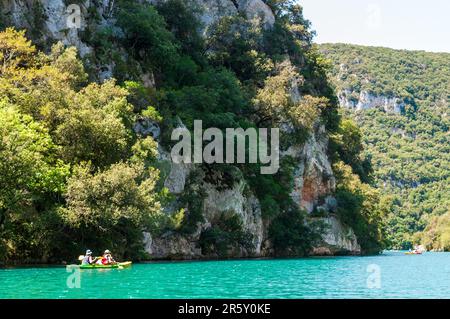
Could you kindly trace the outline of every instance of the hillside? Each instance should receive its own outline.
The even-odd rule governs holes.
[[[449,134],[450,94],[450,54],[398,50],[342,44],[325,44],[320,46],[321,51],[333,65],[330,72],[344,115],[355,120],[361,130],[365,149],[363,156],[372,160],[373,178],[372,184],[381,190],[390,206],[390,213],[387,232],[393,248],[409,248],[411,244],[421,242],[431,249],[449,249],[450,165],[450,138]]]
[[[309,21],[304,19],[301,7],[289,1],[240,0],[80,1],[70,10],[64,0],[17,1],[2,0],[0,10],[0,76],[0,138],[0,263],[70,261],[88,248],[96,252],[108,248],[120,258],[141,259],[183,259],[376,253],[383,249],[382,214],[378,192],[362,181],[349,164],[359,162],[359,148],[348,147],[343,141],[360,141],[337,114],[337,98],[327,80],[324,61],[312,41]],[[172,160],[170,152],[175,143],[171,138],[174,128],[194,130],[194,120],[203,120],[203,128],[281,128],[280,167],[276,174],[260,174],[262,163],[179,163]],[[333,139],[335,149],[329,148],[329,139],[338,132],[343,139]],[[251,152],[248,143],[243,152]]]

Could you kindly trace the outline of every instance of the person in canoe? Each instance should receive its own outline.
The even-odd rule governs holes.
[[[92,257],[92,253],[91,250],[88,249],[86,252],[86,253],[82,260],[81,264],[84,265],[91,265],[96,263],[98,259],[97,257]]]
[[[115,264],[117,263],[112,256],[110,251],[109,250],[105,250],[103,255],[101,259],[100,259],[98,263],[104,265],[110,265]]]

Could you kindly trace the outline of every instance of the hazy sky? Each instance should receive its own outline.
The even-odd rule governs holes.
[[[318,32],[315,41],[319,43],[338,42],[377,46],[382,46],[400,49],[423,50],[437,52],[450,52],[450,0],[297,0],[304,8],[304,16],[312,22],[312,28]]]

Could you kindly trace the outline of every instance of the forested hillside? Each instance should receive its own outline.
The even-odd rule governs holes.
[[[352,123],[340,120],[336,97],[327,80],[324,60],[313,43],[308,21],[304,19],[301,7],[290,1],[150,1],[78,1],[83,16],[81,29],[67,29],[64,1],[25,1],[6,0],[1,2],[0,69],[0,262],[47,262],[70,261],[88,248],[97,251],[108,248],[118,256],[135,260],[154,258],[212,258],[287,255],[307,255],[319,244],[321,253],[377,253],[383,248],[382,209],[377,191],[364,182],[368,178],[366,172],[353,170],[360,164],[360,136]],[[203,119],[203,128],[284,127],[280,147],[288,154],[281,158],[281,168],[276,175],[260,175],[259,164],[226,164],[176,165],[166,156],[174,142],[169,139],[173,128],[184,126],[191,130],[195,119]],[[334,150],[328,148],[329,136],[340,136],[333,139]]]
[[[355,120],[361,129],[365,150],[364,157],[371,160],[374,178],[372,184],[382,191],[391,211],[388,221],[388,236],[394,248],[409,248],[411,244],[421,242],[431,249],[450,249],[450,225],[449,221],[450,193],[450,138],[449,134],[450,88],[450,53],[433,53],[418,51],[403,51],[384,48],[339,44],[323,44],[321,50],[333,65],[330,74],[336,88],[344,116]]]

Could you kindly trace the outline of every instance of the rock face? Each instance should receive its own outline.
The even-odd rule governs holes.
[[[381,109],[388,113],[400,114],[404,111],[405,103],[399,98],[395,97],[377,96],[365,91],[360,92],[358,100],[352,99],[348,97],[352,94],[349,90],[343,90],[338,96],[340,104],[343,107],[354,110],[364,110],[368,109],[377,108]]]
[[[323,238],[322,244],[318,246],[313,248],[312,255],[325,255],[348,254],[356,255],[361,253],[361,248],[357,241],[357,239],[352,229],[344,225],[334,216],[319,219],[326,225],[328,229]]]
[[[161,131],[159,125],[155,122],[147,118],[139,118],[133,126],[134,132],[143,137],[151,136],[155,139],[158,139]]]
[[[265,27],[271,27],[275,21],[274,15],[270,8],[261,0],[191,0],[197,7],[201,8],[200,20],[203,25],[202,33],[206,35],[208,28],[224,16],[232,16],[242,12],[250,19],[259,18]],[[150,0],[150,3],[156,4],[159,2],[164,2],[167,0]]]
[[[203,10],[200,19],[204,27],[204,35],[207,31],[208,27],[218,21],[221,17],[226,16],[234,15],[238,12],[236,7],[232,0],[210,0],[212,1],[205,0],[194,0]]]
[[[326,227],[321,243],[313,249],[312,254],[317,255],[352,254],[360,254],[361,250],[356,237],[352,229],[344,225],[332,214],[336,212],[337,208],[337,202],[333,195],[336,187],[336,181],[327,152],[328,150],[328,137],[323,125],[316,123],[313,132],[303,146],[296,145],[291,147],[286,151],[279,154],[282,156],[290,156],[297,160],[297,165],[294,171],[294,176],[293,180],[294,184],[290,195],[293,200],[299,207],[310,214],[314,212],[321,212],[330,217],[320,218]],[[298,87],[299,82],[293,79],[290,93],[293,101],[298,102],[301,100]],[[287,130],[289,132],[289,124]]]
[[[299,160],[298,164],[294,172],[294,186],[290,197],[302,208],[311,213],[315,209],[322,209],[327,211],[334,210],[335,204],[330,195],[335,191],[335,178],[327,155],[328,139],[325,133],[325,129],[322,125],[316,126],[314,132],[303,147],[296,146],[289,149],[282,155],[289,155]]]
[[[201,233],[216,224],[223,214],[236,214],[242,223],[244,231],[252,235],[252,249],[241,248],[230,252],[229,257],[262,257],[271,255],[270,242],[267,237],[267,226],[263,222],[259,200],[252,194],[245,190],[246,183],[242,180],[229,188],[224,189],[203,181],[202,187],[206,190],[206,196],[203,202],[204,222],[198,224],[197,232],[188,236],[182,236],[176,233],[170,232],[152,240],[151,237],[146,237],[146,251],[155,259],[195,259],[216,257],[204,254],[199,245]],[[320,218],[326,227],[321,243],[310,252],[314,255],[360,254],[361,250],[356,237],[352,229],[344,225],[332,214],[336,209],[337,204],[335,199],[332,195],[335,189],[335,178],[327,154],[328,140],[326,136],[325,128],[321,125],[317,125],[312,135],[303,147],[297,146],[289,148],[282,156],[289,155],[297,159],[298,163],[294,174],[294,185],[291,195],[293,199],[300,207],[308,212],[321,211],[327,213],[328,217]],[[171,163],[171,168],[164,185],[175,195],[180,194],[184,191],[187,179],[194,168],[194,164],[181,164]],[[167,161],[169,155],[167,153],[162,157]]]
[[[187,179],[194,165],[183,163],[175,163],[168,160],[171,166],[170,172],[168,176],[165,181],[164,186],[173,194],[181,194],[185,187]]]
[[[207,223],[214,223],[223,214],[231,213],[238,215],[242,223],[244,231],[252,235],[252,244],[253,248],[249,251],[240,251],[245,256],[260,256],[261,252],[261,247],[264,235],[260,204],[257,198],[253,195],[245,196],[244,193],[245,183],[242,181],[234,185],[233,188],[225,190],[218,190],[211,185],[205,185],[207,190],[207,197],[204,202],[204,210]]]
[[[261,216],[261,209],[258,199],[252,195],[248,196],[244,195],[245,182],[241,181],[242,182],[234,184],[232,188],[219,190],[216,186],[206,183],[202,184],[206,191],[206,197],[203,203],[204,221],[197,225],[197,229],[193,234],[187,235],[183,235],[173,232],[168,232],[157,238],[152,238],[149,233],[144,233],[144,240],[146,252],[150,254],[154,259],[196,259],[218,257],[215,255],[209,255],[202,251],[199,243],[202,232],[208,229],[217,223],[223,215],[236,215],[242,223],[243,231],[252,235],[251,243],[250,247],[239,247],[229,252],[227,257],[258,257],[263,255],[261,250],[262,244],[265,234]]]
[[[348,254],[357,255],[361,253],[361,249],[356,237],[352,229],[342,224],[333,214],[337,208],[337,202],[333,195],[335,188],[335,178],[327,155],[328,139],[325,132],[325,128],[319,124],[303,147],[292,147],[283,155],[289,155],[298,159],[298,164],[294,172],[294,186],[291,193],[291,197],[298,206],[309,213],[318,212],[324,213],[329,217],[319,218],[312,218],[322,220],[326,227],[322,237],[321,243],[314,247],[311,253],[313,255],[325,255]]]
[[[249,19],[258,18],[262,18],[263,24],[267,27],[272,27],[275,22],[275,17],[271,9],[261,0],[237,0],[238,6],[238,10],[246,14]]]
[[[85,21],[83,18],[84,13],[90,4],[89,0],[83,2],[75,7],[69,7],[64,0],[1,0],[1,12],[9,21],[12,24],[19,28],[24,28],[30,30],[34,28],[43,28],[42,33],[44,35],[43,41],[49,39],[63,42],[66,45],[76,46],[81,56],[91,53],[92,49],[84,44],[80,39],[78,31],[85,28]],[[42,25],[37,26],[30,23],[29,16],[33,17],[32,22],[40,24],[42,20]],[[79,28],[74,27],[74,21],[80,21]],[[73,20],[79,16],[79,20]],[[79,7],[80,11],[76,11]]]
[[[197,259],[202,258],[201,248],[197,247],[198,238],[195,236],[189,237],[174,233],[167,233],[157,238],[153,239],[149,233],[145,233],[144,235],[145,251],[154,259],[167,259],[176,260]]]

